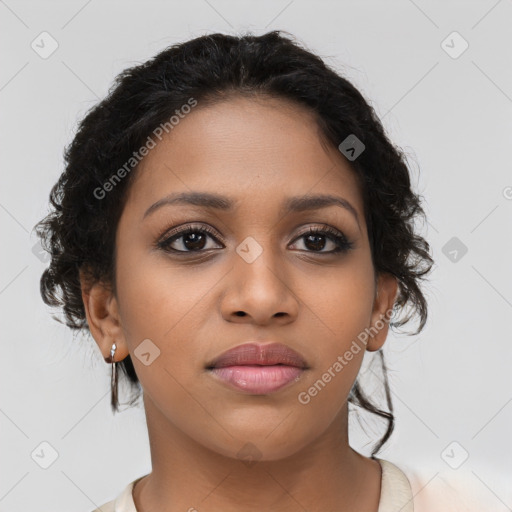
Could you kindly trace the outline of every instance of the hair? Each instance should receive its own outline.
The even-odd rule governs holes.
[[[433,265],[428,242],[415,233],[414,220],[425,214],[421,206],[421,196],[412,192],[405,154],[390,142],[374,110],[350,82],[332,69],[319,57],[279,31],[272,31],[260,36],[249,34],[238,36],[216,33],[202,36],[167,48],[143,64],[126,69],[117,76],[106,97],[89,110],[78,126],[75,136],[64,152],[65,168],[50,193],[51,212],[35,226],[41,244],[51,255],[50,264],[40,278],[40,291],[45,304],[62,308],[66,325],[75,330],[89,331],[81,292],[80,271],[86,276],[88,283],[101,282],[115,290],[116,230],[137,165],[114,183],[112,179],[132,158],[157,130],[193,98],[200,104],[213,104],[237,95],[268,97],[291,101],[314,114],[323,137],[336,147],[350,135],[355,135],[364,145],[364,150],[351,164],[362,189],[366,222],[375,274],[390,273],[397,279],[399,291],[392,312],[401,314],[410,305],[410,313],[389,323],[391,329],[404,325],[417,315],[420,319],[416,335],[422,330],[427,319],[427,303],[419,285]],[[394,430],[393,410],[382,350],[379,349],[388,411],[381,410],[363,391],[357,378],[348,398],[349,402],[387,420],[387,430],[372,452],[372,459]],[[124,376],[131,385],[141,389],[131,358],[127,356],[119,365]],[[108,193],[98,194],[109,180],[112,185]]]

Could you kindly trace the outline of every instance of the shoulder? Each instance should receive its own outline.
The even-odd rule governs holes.
[[[414,512],[430,512],[434,510],[448,510],[452,512],[480,512],[490,509],[489,496],[485,495],[486,488],[475,486],[476,481],[471,475],[463,473],[454,473],[453,470],[448,471],[436,466],[421,468],[415,468],[402,464],[400,465],[408,477],[414,498]]]
[[[407,475],[396,465],[384,459],[377,459],[381,466],[382,471],[380,500],[378,512],[389,512],[397,510],[404,512],[413,512],[413,496],[411,486]]]
[[[383,459],[378,459],[382,469],[382,479],[384,483],[391,483],[398,488],[402,488],[406,491],[411,492],[410,482],[407,476],[398,466],[391,462],[387,460]]]

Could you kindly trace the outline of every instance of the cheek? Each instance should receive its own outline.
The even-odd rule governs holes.
[[[210,272],[197,268],[193,270],[180,268],[179,264],[170,262],[161,254],[135,249],[128,253],[120,247],[119,252],[120,256],[117,263],[117,289],[120,313],[122,322],[132,343],[140,339],[153,337],[163,343],[178,341],[176,334],[186,329],[193,333],[195,319],[200,317],[200,312],[207,300],[208,292],[212,290],[218,281],[218,272]]]
[[[308,322],[309,328],[304,331],[312,337],[311,344],[319,349],[315,352],[315,365],[308,381],[303,384],[300,390],[304,392],[304,400],[298,400],[302,404],[311,403],[317,414],[332,414],[335,402],[341,406],[347,397],[359,371],[365,351],[365,345],[373,307],[374,289],[373,270],[370,262],[361,257],[334,272],[331,278],[320,283],[315,294],[310,294],[306,301],[314,313]]]
[[[305,302],[310,304],[318,325],[323,327],[322,332],[326,334],[322,346],[325,350],[325,354],[329,353],[332,357],[333,353],[339,352],[369,326],[374,303],[374,275],[371,262],[362,255],[354,255],[350,261],[332,272],[332,274],[318,282],[314,292],[309,292],[309,298],[305,298]]]
[[[193,397],[202,397],[209,392],[204,386],[204,380],[197,379],[204,373],[205,353],[215,353],[217,349],[212,346],[211,329],[205,329],[204,323],[215,315],[216,302],[211,299],[218,288],[220,278],[227,270],[208,266],[179,268],[178,264],[170,262],[163,255],[134,250],[129,252],[119,250],[119,259],[117,263],[117,288],[120,314],[123,329],[135,370],[145,393],[172,423],[185,430],[194,430],[194,424],[198,418],[202,418],[199,423],[211,422]],[[147,358],[138,356],[149,352],[150,365]]]

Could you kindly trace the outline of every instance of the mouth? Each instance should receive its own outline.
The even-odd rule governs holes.
[[[280,390],[289,384],[298,381],[302,375],[309,367],[302,356],[286,345],[275,343],[267,344],[247,343],[238,346],[225,352],[205,366],[206,370],[214,377],[229,387],[246,393],[264,395]]]

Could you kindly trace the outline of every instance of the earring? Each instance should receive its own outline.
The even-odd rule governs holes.
[[[111,406],[114,413],[118,408],[118,394],[117,389],[118,385],[117,368],[117,364],[114,360],[115,352],[117,348],[115,341],[111,347],[110,356],[110,360],[112,364],[111,387]]]

